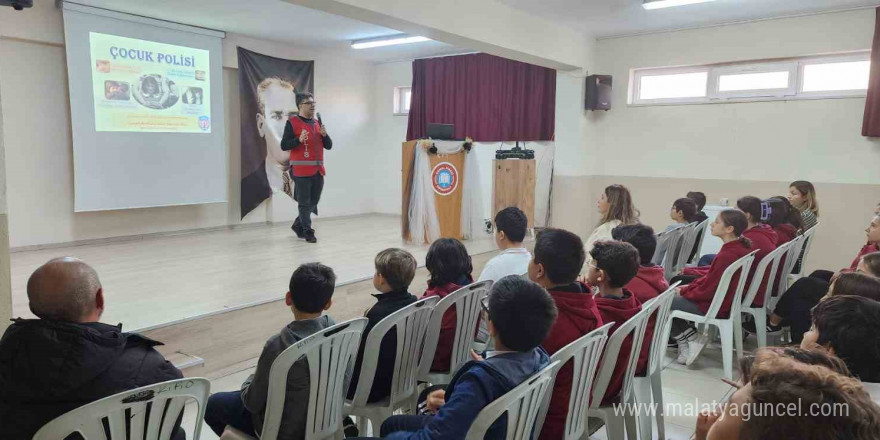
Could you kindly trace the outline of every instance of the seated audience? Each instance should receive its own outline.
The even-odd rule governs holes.
[[[670,218],[675,222],[666,227],[665,233],[679,227],[689,224],[696,221],[697,206],[693,200],[689,198],[680,198],[675,201],[670,209]],[[656,262],[662,263],[667,250],[667,242],[657,243]],[[680,246],[679,248],[670,250],[673,256],[680,251]],[[674,258],[669,258],[666,264],[670,264],[674,262]]]
[[[495,256],[486,263],[477,281],[484,281],[488,280],[495,281],[508,275],[522,275],[527,272],[528,264],[531,259],[531,253],[522,245],[528,230],[528,219],[524,212],[515,207],[508,207],[498,212],[494,218],[495,228],[495,242],[501,253]]]
[[[800,342],[804,333],[809,327],[808,312],[828,290],[831,279],[835,276],[833,272],[825,270],[816,270],[807,277],[802,277],[792,284],[780,298],[775,309],[768,319],[768,331],[777,331],[786,326],[790,326],[792,340],[795,344]],[[865,231],[867,244],[860,249],[856,257],[847,268],[841,269],[840,273],[856,271],[863,257],[869,254],[880,251],[880,216],[874,216]],[[797,322],[789,322],[785,319],[791,316],[798,316]],[[880,272],[876,274],[872,273],[876,276],[880,276]]]
[[[0,421],[3,439],[30,440],[43,425],[72,410],[105,397],[140,387],[182,378],[182,373],[153,348],[161,344],[138,334],[121,332],[121,325],[110,325],[99,322],[105,307],[105,293],[96,271],[83,261],[69,256],[50,260],[35,270],[28,280],[26,287],[30,311],[40,319],[17,319],[8,327],[0,341]],[[185,434],[178,419],[173,438],[184,439]],[[80,439],[79,434],[71,434],[67,439]]]
[[[266,342],[257,364],[256,371],[243,383],[240,391],[214,393],[206,405],[205,421],[219,437],[228,425],[250,436],[259,436],[262,430],[268,396],[270,370],[275,359],[286,349],[307,337],[335,325],[333,319],[323,313],[331,307],[336,280],[333,269],[318,263],[308,263],[298,267],[291,276],[285,302],[294,316],[294,320]],[[278,437],[283,440],[297,440],[305,438],[308,405],[310,390],[310,371],[307,359],[300,359],[289,369],[285,402]]]
[[[737,208],[745,214],[748,222],[748,228],[743,233],[743,237],[749,239],[752,245],[752,249],[757,249],[746,284],[746,289],[749,287],[759,264],[768,254],[775,250],[777,246],[778,236],[771,226],[767,224],[772,210],[770,204],[752,196],[741,197],[737,202]],[[760,286],[752,304],[753,308],[763,305],[764,297],[769,280],[770,270],[765,270]]]
[[[557,315],[557,311],[553,301],[544,289],[520,276],[506,276],[494,284],[486,301],[488,325],[496,349],[481,356],[473,355],[475,359],[462,366],[445,389],[433,391],[426,400],[429,409],[436,411],[436,415],[398,415],[390,417],[381,425],[381,436],[385,439],[410,439],[429,440],[464,439],[474,420],[485,407],[548,365],[550,356],[539,346],[550,329]],[[484,438],[491,440],[503,440],[507,435],[506,416],[502,416],[490,428]]]
[[[720,238],[724,243],[705,275],[699,277],[684,275],[674,277],[671,282],[681,281],[687,284],[677,288],[677,296],[673,299],[672,310],[679,310],[704,316],[708,311],[724,271],[732,264],[752,251],[750,240],[742,235],[749,224],[744,214],[740,211],[728,209],[719,213],[717,217],[710,225],[712,235]],[[677,363],[691,365],[707,342],[705,334],[697,336],[690,323],[680,319],[674,319],[672,323],[672,334],[678,349]],[[723,318],[728,317],[736,290],[739,274],[731,279],[732,280],[717,316]]]
[[[529,265],[528,273],[530,279],[548,290],[558,310],[558,318],[542,344],[543,348],[551,355],[565,346],[602,325],[602,321],[590,288],[576,279],[584,263],[585,257],[583,242],[576,234],[562,229],[548,228],[538,232],[532,260]],[[557,439],[563,437],[572,381],[572,365],[565,365],[558,371],[554,385],[552,398],[541,435],[541,439]]]
[[[361,338],[360,345],[348,392],[348,399],[353,398],[357,388],[367,336],[373,327],[384,318],[401,309],[417,301],[416,297],[407,291],[415,275],[417,263],[413,255],[403,249],[389,248],[378,253],[375,259],[376,272],[373,279],[374,288],[380,293],[373,295],[377,300],[376,304],[366,311],[365,316],[369,320]],[[367,402],[375,402],[385,399],[390,395],[394,368],[396,357],[397,337],[396,332],[392,331],[386,334],[381,343],[376,372]]]
[[[804,336],[800,346],[805,349],[813,349],[818,347],[843,360],[852,374],[860,380],[875,402],[880,402],[880,304],[877,300],[858,296],[835,295],[820,302],[812,311],[812,327]],[[876,297],[880,299],[880,292],[876,292]]]
[[[821,440],[830,439],[875,440],[880,429],[880,406],[873,402],[858,380],[846,375],[846,368],[833,359],[821,359],[821,354],[790,356],[788,352],[765,348],[759,350],[751,365],[743,371],[743,385],[732,395],[721,413],[704,413],[699,416],[694,439],[699,440],[744,440],[789,439]],[[795,408],[795,410],[780,410],[776,408]]]
[[[789,242],[796,238],[802,226],[802,221],[800,212],[791,205],[787,198],[780,196],[775,196],[764,201],[770,208],[769,218],[766,223],[777,233],[777,247],[781,245]]]
[[[706,204],[707,200],[706,195],[702,192],[697,192],[691,191],[686,194],[686,197],[694,201],[697,207],[697,212],[695,221],[700,222],[704,221],[708,219],[708,217],[703,210]]]
[[[880,279],[873,275],[858,273],[841,273],[830,285],[825,283],[826,289],[822,291],[812,288],[820,286],[818,285],[803,289],[796,293],[788,292],[781,297],[769,319],[781,319],[779,327],[768,323],[768,330],[777,331],[782,326],[789,326],[793,343],[800,344],[806,331],[810,329],[812,323],[810,312],[823,298],[835,295],[851,295],[865,297],[872,299],[880,300]]]
[[[696,222],[701,223],[708,219],[708,215],[703,211],[707,200],[705,194],[701,192],[692,192],[687,193],[686,197],[692,199],[696,203],[698,211],[696,217]],[[688,262],[693,261],[699,251],[702,244],[702,235],[694,241],[694,246],[688,257]]]
[[[430,274],[428,282],[428,289],[423,293],[422,299],[434,296],[442,298],[468,285],[473,283],[472,272],[472,260],[465,247],[460,241],[452,238],[442,238],[432,242],[426,257],[426,267]],[[449,370],[457,322],[455,306],[446,311],[442,319],[440,334],[437,348],[430,371],[445,372]]]
[[[613,228],[621,224],[630,225],[639,223],[639,213],[634,207],[631,195],[629,191],[625,186],[616,184],[606,187],[597,202],[597,208],[601,216],[599,224],[591,234],[585,243],[585,250],[588,254],[592,247],[593,243],[600,240],[608,240],[612,239],[611,232]]]
[[[633,245],[639,253],[640,263],[637,275],[624,287],[635,295],[639,302],[643,303],[657,296],[669,288],[669,284],[664,277],[664,268],[651,262],[656,246],[656,237],[652,228],[642,224],[636,225],[622,225],[613,229],[612,236],[614,240],[626,242]]]
[[[642,309],[641,304],[632,292],[623,287],[637,274],[639,266],[639,258],[638,251],[628,243],[612,241],[600,241],[595,243],[591,252],[593,260],[587,275],[587,279],[590,285],[597,287],[598,293],[594,298],[603,323],[613,322],[614,324],[610,330],[609,337]],[[602,403],[606,404],[612,402],[621,391],[632,346],[632,338],[628,337],[624,340],[611,378]],[[639,355],[637,371],[644,371],[647,365],[650,343],[644,344]],[[649,328],[645,339],[649,341],[653,336],[653,328]]]
[[[789,186],[789,194],[788,199],[792,205],[801,213],[804,232],[815,226],[818,222],[819,210],[816,191],[812,183],[808,181],[794,181]]]

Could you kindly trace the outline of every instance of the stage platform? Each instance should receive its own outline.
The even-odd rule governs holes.
[[[377,252],[389,247],[401,247],[413,253],[423,267],[428,245],[404,244],[400,236],[400,217],[388,215],[367,215],[354,217],[314,219],[319,242],[313,245],[297,239],[287,224],[245,226],[221,230],[188,232],[142,237],[129,237],[81,245],[12,252],[11,257],[13,317],[32,317],[27,305],[26,282],[32,271],[52,257],[73,256],[83,259],[97,270],[104,288],[107,306],[101,322],[123,324],[126,331],[150,329],[282,299],[286,291],[291,273],[301,263],[318,261],[333,268],[337,275],[337,285],[341,286],[371,278],[374,272],[373,260]],[[490,234],[464,242],[471,255],[495,251],[495,244]],[[426,280],[417,278],[411,290],[420,294],[424,289]]]

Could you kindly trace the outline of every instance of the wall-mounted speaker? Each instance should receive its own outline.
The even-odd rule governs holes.
[[[611,110],[612,85],[612,75],[591,75],[586,78],[586,93],[585,108],[589,110]]]

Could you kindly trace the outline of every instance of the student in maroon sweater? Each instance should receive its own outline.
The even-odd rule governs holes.
[[[707,274],[690,282],[686,285],[677,288],[677,296],[673,299],[672,310],[680,310],[704,316],[708,311],[724,271],[734,262],[751,252],[751,241],[742,235],[748,225],[746,217],[741,211],[729,209],[719,213],[717,217],[710,225],[711,234],[721,239],[724,243],[713,261]],[[707,342],[702,335],[698,339],[690,323],[675,318],[672,323],[672,334],[678,346],[677,363],[691,365]],[[718,314],[719,317],[728,317],[739,278],[738,275],[732,278],[730,285]],[[688,282],[690,278],[684,278],[682,282]],[[672,279],[674,283],[678,276]]]
[[[737,208],[745,214],[748,222],[748,228],[743,233],[743,237],[749,239],[752,245],[752,249],[758,251],[752,264],[745,289],[748,289],[759,264],[767,254],[775,250],[777,246],[778,236],[771,226],[766,223],[770,219],[772,208],[769,204],[753,196],[744,196],[737,201]],[[769,281],[770,271],[765,270],[758,292],[751,306],[756,307],[763,305],[765,291]]]
[[[422,299],[434,296],[442,298],[453,292],[473,283],[471,258],[463,244],[458,240],[451,238],[441,238],[432,243],[426,257],[426,267],[430,274],[428,282],[428,288],[421,297]],[[443,316],[438,344],[430,371],[444,372],[449,370],[452,351],[454,341],[457,317],[454,305]]]
[[[575,234],[562,229],[548,228],[543,230],[537,235],[533,256],[528,268],[528,275],[530,279],[548,290],[558,309],[558,317],[542,345],[550,355],[577,339],[602,325],[602,320],[589,287],[576,280],[585,260],[584,242]],[[572,382],[572,365],[566,364],[557,374],[550,405],[540,437],[541,440],[563,439]]]
[[[615,322],[610,331],[611,335],[626,322],[641,310],[641,304],[632,292],[622,287],[634,277],[638,271],[640,261],[638,251],[628,243],[613,241],[601,241],[595,243],[590,253],[592,259],[587,276],[589,284],[598,288],[598,294],[594,298],[603,323]],[[604,404],[611,402],[621,391],[632,346],[632,337],[627,337],[622,344],[615,368],[602,402]],[[637,370],[643,370],[647,364],[649,350],[640,350]],[[642,348],[651,346],[647,344]]]
[[[612,236],[614,240],[626,242],[634,246],[638,251],[640,262],[636,276],[624,286],[633,293],[641,304],[661,294],[668,289],[669,284],[664,277],[664,270],[662,266],[656,265],[651,262],[657,243],[653,228],[643,224],[636,225],[622,225],[615,227],[612,231]]]
[[[763,201],[768,204],[771,210],[769,218],[767,222],[777,234],[777,247],[789,242],[796,238],[800,229],[802,228],[802,221],[800,211],[793,207],[786,197],[776,196]]]

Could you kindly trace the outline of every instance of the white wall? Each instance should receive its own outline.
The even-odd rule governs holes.
[[[11,247],[16,247],[240,224],[239,200],[240,162],[239,108],[236,45],[277,57],[316,60],[315,88],[320,109],[334,140],[334,150],[328,154],[328,177],[320,212],[323,217],[373,212],[372,193],[352,190],[367,183],[369,152],[375,144],[374,131],[369,122],[373,99],[373,65],[347,58],[335,53],[316,52],[283,44],[228,34],[224,44],[224,65],[223,84],[226,104],[228,167],[224,172],[229,176],[229,203],[82,213],[73,213],[72,146],[61,13],[48,2],[37,2],[33,9],[18,14],[10,8],[0,8],[0,95],[4,109],[2,134],[6,148],[7,198]],[[253,210],[242,222],[286,221],[295,217],[293,203],[282,196]]]
[[[412,86],[412,61],[403,61],[377,65],[375,70],[374,99],[373,111],[375,115],[376,144],[372,152],[372,167],[377,171],[374,175],[373,198],[376,212],[400,214],[401,210],[402,176],[402,161],[401,145],[406,139],[408,117],[393,115],[394,104],[393,93],[395,87]]]
[[[880,143],[860,136],[864,98],[832,99],[802,101],[636,107],[626,105],[629,70],[637,68],[689,65],[821,54],[870,49],[874,28],[874,10],[854,11],[615,39],[599,40],[597,47],[599,72],[614,76],[613,110],[593,115],[600,142],[594,174],[653,177],[789,181],[797,179],[841,183],[876,183],[880,178],[880,167],[866,165],[880,162]]]

